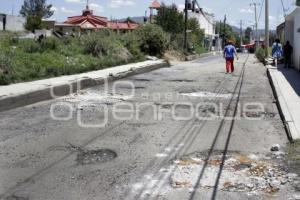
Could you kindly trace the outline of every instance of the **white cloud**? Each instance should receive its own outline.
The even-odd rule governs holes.
[[[64,7],[61,7],[60,10],[61,12],[66,13],[74,13],[75,11],[74,10],[70,10]]]
[[[104,10],[103,6],[100,5],[95,3],[91,3],[90,5],[89,3],[89,7],[93,10],[97,12],[103,12]]]
[[[239,11],[239,12],[244,13],[252,14],[255,12],[253,10],[249,8],[245,9],[246,8],[241,8]]]
[[[269,18],[270,21],[274,21],[276,18],[275,17],[270,15]]]
[[[209,13],[213,13],[213,10],[211,8],[207,7],[204,6],[203,9],[204,11]]]
[[[68,3],[81,3],[81,4],[86,2],[83,0],[64,0]]]
[[[118,8],[124,6],[131,6],[135,5],[135,0],[110,0],[110,7],[114,8]]]
[[[52,6],[51,9],[51,11],[55,11],[54,12],[58,10],[57,7]]]
[[[178,4],[178,6],[177,6],[179,11],[184,11],[185,5],[183,4]]]

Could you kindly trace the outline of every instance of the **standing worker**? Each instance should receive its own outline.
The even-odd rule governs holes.
[[[237,60],[239,59],[237,53],[236,48],[234,46],[232,41],[228,41],[227,45],[224,47],[224,51],[223,56],[226,61],[226,73],[233,73],[234,71],[234,56],[236,56]]]
[[[274,60],[275,64],[275,67],[279,66],[278,65],[278,61],[281,57],[282,59],[283,53],[282,46],[279,39],[276,39],[272,46],[272,56]]]
[[[284,47],[283,53],[284,55],[285,64],[284,67],[286,68],[290,68],[291,66],[292,61],[293,47],[291,46],[289,41],[287,41]]]

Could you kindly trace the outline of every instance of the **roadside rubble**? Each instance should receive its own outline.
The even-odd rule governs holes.
[[[186,190],[190,194],[199,189],[212,190],[215,188],[221,164],[223,164],[221,175],[218,181],[218,190],[232,192],[245,192],[248,196],[259,195],[276,196],[282,190],[284,191],[292,189],[295,193],[291,193],[292,199],[296,199],[299,190],[295,187],[295,183],[299,182],[298,174],[289,173],[284,160],[285,153],[280,151],[271,151],[268,155],[248,154],[244,154],[237,152],[228,152],[223,162],[223,152],[219,151],[214,151],[209,157],[207,152],[197,152],[180,158],[173,161],[169,167],[163,168],[156,174],[146,175],[142,181],[133,185],[131,190],[135,193],[139,193],[141,199],[148,197],[155,198],[159,196],[165,196],[175,190]]]
[[[226,157],[219,183],[219,189],[224,191],[239,192],[261,192],[271,194],[278,192],[286,184],[292,182],[297,179],[297,175],[295,174],[288,173],[286,168],[283,163],[281,164],[266,156],[248,154],[250,155],[234,153],[229,153]],[[204,155],[200,153],[195,153],[174,162],[176,169],[170,178],[170,183],[173,188],[185,187],[186,188],[214,188],[219,170],[222,163],[222,154],[213,154],[207,161]],[[200,181],[197,181],[198,178],[205,165],[204,174]],[[271,155],[275,157],[279,155]]]

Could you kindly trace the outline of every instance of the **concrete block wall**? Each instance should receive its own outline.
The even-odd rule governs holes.
[[[14,31],[18,32],[19,31],[23,31],[25,30],[24,25],[26,21],[26,19],[22,17],[18,16],[8,15],[6,15],[6,30],[9,31]],[[3,24],[2,19],[1,17],[0,24],[0,30],[3,30]]]

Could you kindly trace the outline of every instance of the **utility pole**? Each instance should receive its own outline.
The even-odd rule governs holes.
[[[225,14],[224,18],[223,31],[223,47],[225,47],[225,46],[226,42],[225,44],[226,34],[226,22],[227,18]]]
[[[240,38],[241,42],[240,40],[240,46],[244,45],[243,44],[243,22],[241,19],[240,24]]]
[[[265,0],[265,56],[268,57],[269,55],[269,49],[268,51],[269,45],[269,0]]]
[[[185,15],[185,20],[184,35],[184,49],[187,50],[188,50],[187,39],[187,30],[188,16],[188,0],[185,0],[185,11],[184,9]]]
[[[222,21],[220,19],[219,28],[219,37],[223,36],[222,35]]]
[[[258,36],[258,25],[257,10],[257,6],[261,5],[256,3],[251,3],[250,6],[254,6],[255,14],[255,44],[257,48],[257,42],[259,41]]]

